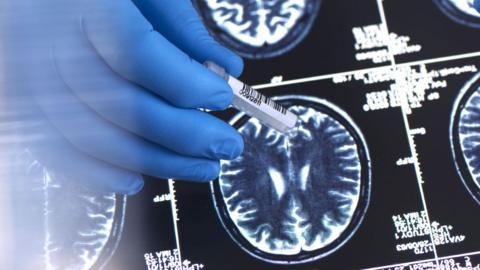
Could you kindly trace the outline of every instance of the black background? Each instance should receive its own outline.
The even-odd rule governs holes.
[[[414,167],[410,165],[398,167],[395,163],[399,158],[410,156],[406,132],[400,108],[378,111],[364,112],[362,108],[367,92],[388,89],[388,84],[365,85],[361,82],[334,84],[330,79],[315,82],[263,89],[264,94],[275,96],[297,94],[319,97],[335,104],[347,112],[363,133],[369,149],[372,165],[372,185],[370,205],[362,225],[350,240],[338,251],[314,263],[290,267],[267,264],[250,256],[239,248],[224,231],[213,206],[209,185],[180,182],[176,183],[180,222],[179,227],[183,258],[196,263],[203,263],[208,270],[239,269],[245,270],[294,269],[357,269],[432,258],[434,254],[414,255],[411,251],[396,253],[392,215],[424,210]],[[466,234],[466,240],[460,244],[437,247],[439,257],[480,250],[480,207],[466,190],[456,171],[451,152],[448,131],[453,103],[460,89],[473,74],[447,77],[448,87],[439,90],[441,98],[433,102],[427,102],[421,109],[415,109],[408,119],[411,127],[426,127],[427,134],[414,137],[425,182],[423,187],[431,219],[454,227],[453,234]],[[322,4],[317,20],[309,35],[296,48],[282,56],[266,60],[246,61],[244,73],[241,79],[252,84],[268,83],[273,76],[282,75],[284,80],[354,70],[374,66],[367,61],[357,62],[354,58],[354,39],[351,29],[355,27],[381,23],[376,1],[325,0]],[[410,36],[412,44],[422,44],[422,52],[395,58],[398,62],[406,62],[464,53],[474,52],[480,47],[479,30],[457,24],[444,15],[433,2],[426,0],[385,0],[384,4],[389,30],[398,34]],[[175,248],[170,203],[154,204],[153,199],[156,195],[168,192],[167,180],[147,179],[142,193],[129,198],[123,236],[119,247],[106,269],[146,269],[144,257],[145,253]],[[480,57],[429,65],[428,69],[476,64]],[[220,116],[228,121],[235,112],[231,109]]]

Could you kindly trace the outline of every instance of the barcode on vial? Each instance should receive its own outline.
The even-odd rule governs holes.
[[[287,111],[287,109],[274,102],[274,101],[260,93],[256,91],[250,87],[244,84],[241,90],[240,91],[240,95],[241,95],[252,102],[255,103],[260,106],[263,103],[283,114],[286,115]]]

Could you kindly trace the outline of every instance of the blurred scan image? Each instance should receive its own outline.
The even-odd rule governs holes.
[[[90,269],[101,269],[110,259],[117,247],[122,232],[125,212],[126,196],[104,193],[87,189],[80,184],[50,170],[33,158],[29,151],[25,150],[18,158],[13,189],[16,195],[14,199],[14,215],[16,240],[15,245],[15,253],[29,255],[24,259],[16,260],[14,269],[36,269],[40,270],[65,269],[85,270]]]
[[[274,57],[282,54],[294,48],[308,34],[317,15],[322,0],[283,0],[279,1],[265,0],[258,1],[244,0],[195,0],[194,2],[205,23],[215,38],[244,57],[257,59]]]
[[[434,0],[434,1],[443,13],[451,19],[456,22],[464,25],[476,28],[480,28],[480,14],[474,7],[474,0]]]
[[[326,256],[342,246],[355,232],[362,220],[368,205],[370,188],[370,162],[365,143],[359,130],[347,115],[335,106],[325,101],[308,97],[292,96],[278,101],[300,117],[302,124],[296,129],[285,135],[261,125],[257,119],[242,117],[234,124],[245,139],[245,150],[243,155],[235,160],[223,162],[219,181],[212,183],[213,195],[220,218],[226,229],[235,242],[253,256],[272,263],[287,264],[310,262]]]

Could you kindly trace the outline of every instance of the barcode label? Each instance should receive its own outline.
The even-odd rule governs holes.
[[[277,111],[285,115],[286,115],[287,111],[287,109],[274,102],[274,101],[253,89],[245,84],[243,84],[243,86],[239,93],[240,93],[240,95],[254,103],[258,105],[259,106],[263,103]]]

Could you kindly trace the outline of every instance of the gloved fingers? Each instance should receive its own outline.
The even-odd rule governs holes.
[[[134,0],[134,2],[139,8],[148,20],[152,23],[154,28],[170,41],[193,58],[202,63],[207,60],[211,60],[224,67],[232,76],[239,76],[243,69],[243,60],[233,52],[224,47],[219,44],[211,37],[197,13],[190,0],[176,0],[174,4],[167,0]]]
[[[119,168],[91,157],[82,153],[77,150],[58,133],[47,121],[38,119],[34,129],[30,128],[26,133],[30,134],[30,140],[23,143],[32,153],[35,158],[48,169],[65,176],[65,178],[78,183],[83,186],[92,190],[103,192],[111,192],[131,195],[135,194],[141,190],[144,183],[141,175],[124,169]]]
[[[50,82],[49,95],[41,94],[36,95],[37,102],[48,119],[63,136],[68,141],[77,149],[86,154],[116,166],[127,170],[162,178],[172,178],[188,180],[203,181],[215,179],[219,172],[219,161],[182,156],[157,145],[144,140],[116,126],[101,118],[77,99],[61,80]]]
[[[173,106],[138,86],[127,81],[115,74],[93,50],[86,43],[79,40],[76,44],[57,46],[55,50],[55,60],[60,76],[77,97],[101,116],[111,122],[150,141],[183,155],[213,159],[232,159],[236,157],[242,152],[243,146],[242,138],[235,129],[217,118],[206,113],[192,109],[181,109]],[[76,52],[74,56],[68,56],[72,50]]]
[[[227,108],[233,97],[231,89],[223,79],[192,59],[157,32],[153,30],[151,25],[143,16],[134,4],[129,0],[118,0],[116,1],[102,1],[99,8],[85,14],[82,22],[83,30],[95,49],[113,70],[125,78],[154,92],[176,106],[186,108],[206,108],[214,110]]]

